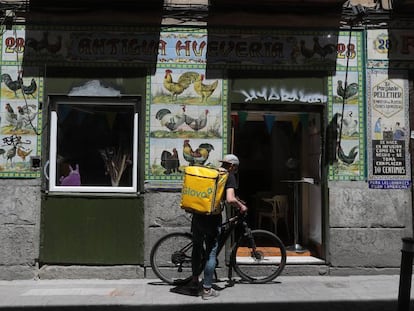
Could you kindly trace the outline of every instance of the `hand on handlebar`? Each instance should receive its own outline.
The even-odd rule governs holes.
[[[247,212],[248,208],[245,204],[245,202],[239,199],[239,207],[238,207],[241,214],[243,214]]]
[[[236,199],[241,203],[245,205],[246,205],[246,202],[241,199],[237,196]]]

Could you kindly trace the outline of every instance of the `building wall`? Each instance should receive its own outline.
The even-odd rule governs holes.
[[[33,279],[38,277],[38,268],[37,261],[39,257],[40,221],[40,179],[0,179],[0,190],[2,194],[2,198],[0,202],[0,238],[2,242],[0,249],[0,279],[12,280],[17,279]]]
[[[406,191],[364,190],[365,182],[338,182],[330,184],[329,193],[329,266],[305,266],[286,269],[286,274],[313,274],[326,273],[343,275],[350,274],[383,273],[399,273],[401,238],[405,236],[411,236],[411,193]],[[6,200],[2,200],[0,207],[2,213],[0,235],[2,242],[0,256],[0,279],[69,278],[129,278],[152,277],[151,270],[144,271],[143,267],[131,266],[92,267],[84,266],[49,266],[39,270],[37,263],[39,256],[40,212],[40,187],[39,180],[0,180],[1,193],[10,193]],[[174,192],[154,191],[146,194],[144,204],[146,209],[145,220],[145,266],[149,267],[149,254],[151,246],[158,237],[173,230],[184,230],[189,227],[189,219],[185,213],[180,211],[178,216],[180,193]]]
[[[286,274],[330,273],[335,274],[364,273],[397,273],[400,261],[401,237],[412,235],[412,206],[410,189],[389,190],[381,189],[369,189],[360,164],[357,181],[351,181],[352,177],[341,180],[329,180],[326,194],[325,227],[325,236],[327,244],[327,265],[315,266],[287,267]],[[41,225],[41,179],[39,177],[31,179],[0,178],[0,189],[4,196],[0,203],[0,238],[3,242],[0,248],[0,279],[59,278],[93,277],[114,278],[152,277],[149,267],[149,254],[152,244],[165,233],[174,230],[188,229],[190,220],[187,214],[179,208],[180,195],[178,187],[169,188],[148,187],[143,195],[145,216],[144,221],[145,242],[143,264],[122,266],[114,265],[110,267],[73,265],[69,266],[52,265],[39,268],[37,264],[39,257]],[[344,170],[344,176],[348,173]]]
[[[398,273],[401,257],[402,237],[412,236],[412,212],[411,191],[405,190],[383,190],[367,189],[366,182],[331,182],[329,186],[329,258],[332,274],[362,273]]]

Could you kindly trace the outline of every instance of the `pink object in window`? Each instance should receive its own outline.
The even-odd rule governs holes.
[[[81,184],[81,180],[79,170],[79,166],[77,163],[76,166],[75,171],[69,164],[70,173],[65,177],[66,176],[61,176],[60,179],[61,186],[80,186]]]

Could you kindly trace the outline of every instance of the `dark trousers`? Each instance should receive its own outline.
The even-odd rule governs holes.
[[[217,215],[207,215],[193,214],[191,230],[193,235],[192,265],[192,273],[195,277],[200,275],[203,269],[204,271],[204,277],[203,288],[211,288],[214,272],[216,265],[216,260],[218,245],[218,236],[220,232],[220,227],[222,219],[221,214]],[[204,251],[205,249],[206,262],[205,266],[201,267]]]

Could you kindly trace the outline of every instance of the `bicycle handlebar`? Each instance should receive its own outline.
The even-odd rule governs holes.
[[[238,219],[243,220],[245,219],[247,215],[247,211],[243,213],[241,213],[239,209],[235,208],[235,215],[232,217],[227,217],[227,220],[231,222],[233,220]]]

